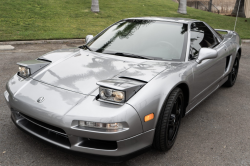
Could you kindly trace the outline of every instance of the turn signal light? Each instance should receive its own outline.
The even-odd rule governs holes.
[[[144,119],[145,122],[152,120],[154,118],[154,114],[152,113],[150,114],[145,116]]]

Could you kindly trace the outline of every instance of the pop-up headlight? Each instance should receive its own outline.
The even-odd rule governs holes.
[[[114,79],[109,79],[97,82],[97,85],[99,85],[99,94],[97,99],[102,101],[105,102],[112,102],[112,103],[121,105],[127,101],[141,89],[146,83],[147,82],[132,79],[126,78],[127,79],[121,78],[112,78]]]
[[[30,69],[26,67],[22,66],[19,66],[19,73],[18,71],[19,76],[26,78],[30,76]]]
[[[125,100],[125,92],[121,91],[119,91],[107,88],[101,87],[99,87],[99,93],[100,99],[106,100],[114,102],[118,102],[123,103]]]
[[[27,78],[28,77],[39,70],[48,65],[51,62],[40,60],[33,60],[29,61],[25,61],[16,63],[19,65],[19,70],[18,75],[23,78]]]

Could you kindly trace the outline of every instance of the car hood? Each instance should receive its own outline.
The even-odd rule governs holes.
[[[57,62],[53,63],[49,65],[43,70],[33,76],[32,75],[33,79],[44,83],[75,92],[87,95],[91,95],[98,87],[96,84],[96,82],[107,79],[119,77],[123,77],[140,80],[146,82],[148,82],[161,72],[168,68],[173,68],[181,63],[171,63],[163,61],[156,61],[141,59],[124,57],[104,54],[82,50],[80,50],[69,56]]]

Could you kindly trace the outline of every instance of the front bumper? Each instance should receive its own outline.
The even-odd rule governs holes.
[[[19,91],[20,86],[16,84],[7,84],[6,88],[8,93],[4,95],[7,103],[11,110],[13,122],[21,129],[38,138],[57,146],[70,151],[96,155],[110,156],[114,157],[125,156],[132,153],[149,146],[152,144],[154,135],[154,130],[143,132],[140,119],[134,108],[127,104],[120,106],[111,106],[106,103],[100,103],[92,96],[85,97],[83,101],[75,106],[74,105],[75,101],[80,99],[81,95],[61,89],[60,89],[31,80],[29,84],[27,80],[19,82],[14,77],[15,81],[23,86]],[[72,124],[76,120],[85,120],[108,123],[113,122],[125,122],[129,125],[129,130],[114,132],[105,132],[95,131],[94,129],[82,130],[77,128]],[[44,103],[37,103],[36,99],[41,96],[45,97]],[[59,96],[56,98],[52,98],[55,96]]]
[[[51,130],[50,126],[45,124],[30,117],[24,115],[19,112],[12,110],[11,118],[15,125],[20,129],[40,139],[52,144],[69,151],[75,152],[79,152],[87,157],[103,161],[112,162],[121,162],[144,152],[147,148],[151,146],[152,142],[152,139],[154,135],[154,129],[135,136],[124,140],[114,141],[106,141],[90,139],[86,139],[79,137],[70,135],[70,136],[59,133],[61,132],[56,133],[57,130],[53,128]],[[94,145],[96,147],[90,147]],[[85,140],[85,144],[83,143]]]

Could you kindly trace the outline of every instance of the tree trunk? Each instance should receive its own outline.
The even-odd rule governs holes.
[[[210,0],[209,3],[209,12],[212,12],[212,0]]]
[[[99,9],[99,1],[97,0],[92,0],[91,11],[96,13],[97,12],[101,11]]]
[[[238,8],[239,6],[239,12],[238,16],[241,17],[245,17],[244,4],[245,0],[237,0],[235,4],[234,11],[233,9],[232,15],[236,16],[237,14]],[[240,3],[240,8],[239,5],[239,1]]]
[[[178,13],[185,14],[187,14],[187,9],[186,11],[187,5],[187,0],[179,0],[179,4]]]

